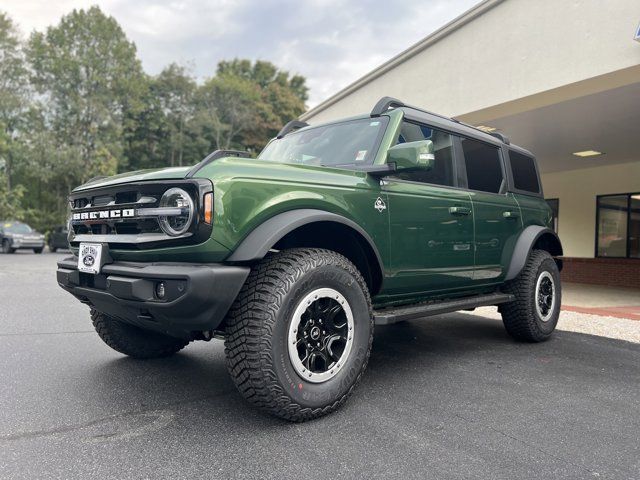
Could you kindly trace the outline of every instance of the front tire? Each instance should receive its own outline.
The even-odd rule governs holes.
[[[9,240],[5,239],[2,243],[2,253],[7,254],[11,254],[15,253],[16,249],[12,248],[10,244]]]
[[[346,401],[359,381],[367,365],[373,337],[373,317],[368,289],[360,273],[350,261],[335,252],[322,249],[306,248],[287,250],[268,256],[253,269],[227,317],[225,348],[228,370],[240,393],[252,404],[271,414],[292,421],[302,421],[316,418],[334,411]]]
[[[122,322],[91,308],[91,317],[95,330],[103,341],[114,350],[137,359],[146,359],[166,357],[175,354],[187,345],[188,341],[144,329]]]
[[[515,301],[501,305],[500,310],[506,330],[515,340],[531,342],[540,342],[548,339],[555,329],[559,318],[561,302],[561,286],[559,270],[553,258],[546,250],[533,250],[530,255],[524,268],[517,278],[507,283],[503,289],[504,293],[510,293],[517,297]]]
[[[42,247],[38,248],[34,248],[33,250],[35,254],[40,254],[42,253],[44,248]]]

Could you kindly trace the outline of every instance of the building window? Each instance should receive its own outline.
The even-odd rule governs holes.
[[[558,229],[559,207],[559,199],[555,198],[551,199],[546,199],[547,204],[548,204],[552,211],[552,224],[553,230],[557,233],[558,233]]]
[[[636,258],[640,258],[640,194],[623,194],[599,196],[597,200],[597,211],[596,256],[601,257]]]

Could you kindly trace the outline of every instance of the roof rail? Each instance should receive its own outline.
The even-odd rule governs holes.
[[[504,143],[508,145],[510,144],[510,139],[505,135],[499,132],[487,132],[457,119],[436,113],[417,107],[406,104],[396,98],[385,96],[378,101],[372,110],[370,114],[371,117],[378,117],[387,111],[391,108],[396,108],[403,107],[418,111],[460,124],[473,129],[492,136],[499,139]]]
[[[289,133],[295,130],[309,126],[309,124],[305,122],[297,120],[292,120],[285,124],[284,126],[277,135],[277,138],[280,139]]]
[[[405,106],[403,102],[399,100],[392,97],[385,96],[380,99],[375,105],[372,110],[370,114],[371,117],[378,117],[384,113],[391,108],[395,108]]]

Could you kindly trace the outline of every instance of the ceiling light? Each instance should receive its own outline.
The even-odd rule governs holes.
[[[584,150],[586,151],[573,152],[574,157],[575,156],[582,157],[587,157],[603,155],[603,152],[592,150]]]
[[[494,127],[483,125],[478,125],[480,126],[476,126],[476,128],[483,131],[488,133],[496,131],[497,129],[498,128]]]

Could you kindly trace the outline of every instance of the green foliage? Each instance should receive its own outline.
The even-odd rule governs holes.
[[[238,59],[220,62],[213,76],[199,84],[184,66],[171,64],[155,77],[143,72],[134,44],[126,36],[116,20],[95,7],[74,10],[43,32],[33,32],[25,43],[21,41],[10,18],[0,11],[0,217],[21,219],[44,231],[65,221],[69,191],[93,176],[140,169],[193,164],[217,148],[234,148],[258,151],[275,135],[284,123],[299,116],[304,110],[308,92],[304,77],[289,74],[269,62]]]

